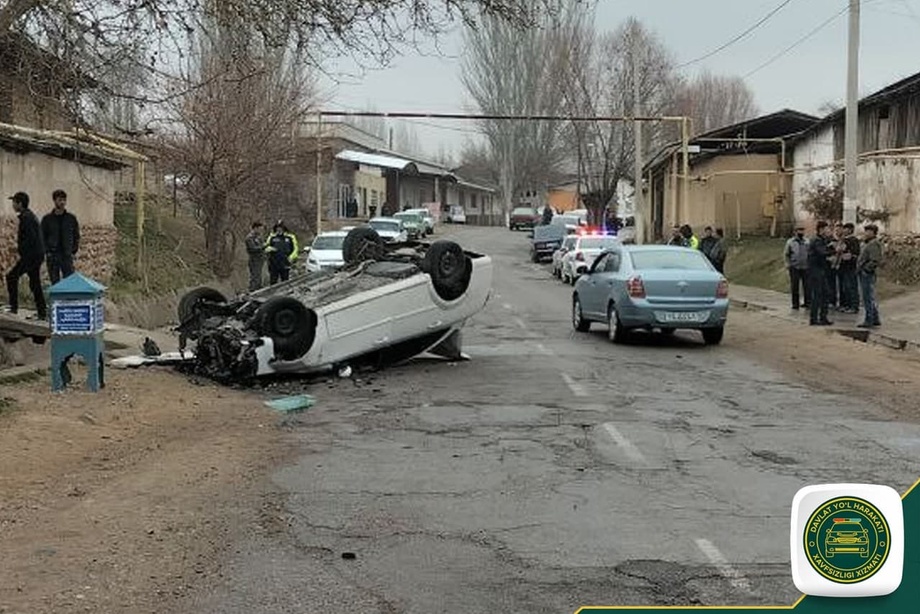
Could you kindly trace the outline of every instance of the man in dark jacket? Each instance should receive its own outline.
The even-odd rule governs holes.
[[[254,292],[262,287],[263,279],[263,272],[265,261],[265,248],[263,234],[264,225],[257,221],[252,224],[251,231],[247,236],[245,241],[246,249],[248,255],[249,273],[249,291]]]
[[[13,207],[19,218],[18,231],[18,260],[11,270],[6,274],[6,279],[10,310],[11,314],[17,314],[19,305],[18,286],[20,278],[24,275],[28,276],[30,289],[33,294],[38,318],[44,320],[48,317],[45,299],[41,282],[40,271],[45,253],[40,224],[36,216],[29,208],[29,196],[23,192],[18,192],[9,199],[13,201]]]
[[[704,228],[704,235],[700,242],[699,248],[708,259],[712,262],[711,253],[712,248],[718,240],[713,234],[713,229],[710,225]]]
[[[830,263],[828,259],[831,254],[829,245],[831,240],[831,230],[827,222],[822,220],[816,223],[816,236],[808,242],[807,255],[808,287],[810,293],[810,326],[827,326],[833,324],[827,319],[828,307],[827,297],[829,288],[827,282]]]
[[[287,230],[285,223],[280,220],[274,227],[266,242],[265,249],[269,256],[268,265],[271,286],[280,281],[288,281],[290,274],[290,269],[298,257],[298,242],[296,236]]]
[[[715,231],[715,240],[709,252],[709,258],[712,263],[718,272],[724,274],[725,260],[726,262],[728,248],[727,247],[724,236],[724,232],[722,228],[717,228]]]
[[[865,320],[857,326],[864,328],[873,328],[881,325],[875,294],[875,288],[878,269],[881,265],[883,256],[883,246],[877,237],[878,229],[876,225],[870,224],[864,227],[865,240],[857,260],[856,268],[865,312]]]
[[[856,267],[861,248],[859,239],[855,235],[855,224],[846,222],[843,226],[843,237],[840,243],[841,249],[841,257],[838,272],[838,281],[841,292],[840,306],[844,312],[853,314],[858,313],[860,301]]]
[[[68,277],[74,273],[74,257],[79,250],[80,233],[78,220],[73,214],[66,210],[67,196],[64,190],[57,189],[53,192],[52,197],[54,205],[53,210],[42,218],[41,227],[46,255],[48,272],[51,283],[56,284],[60,279]]]
[[[797,226],[793,237],[787,240],[783,251],[784,262],[789,274],[792,303],[792,310],[800,310],[800,286],[802,289],[802,295],[804,299],[804,306],[807,310],[810,306],[810,294],[808,282],[808,242],[805,238],[805,229],[801,226]]]

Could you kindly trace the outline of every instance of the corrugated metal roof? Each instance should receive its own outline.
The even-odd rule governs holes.
[[[406,170],[413,162],[401,158],[361,152],[350,150],[344,150],[336,155],[337,159],[344,160],[366,165],[401,170]]]

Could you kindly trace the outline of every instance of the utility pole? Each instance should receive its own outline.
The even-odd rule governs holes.
[[[687,223],[686,219],[680,219],[681,210],[686,216],[689,211],[689,184],[690,180],[689,173],[689,145],[690,133],[689,118],[684,117],[681,123],[682,141],[682,195],[679,209],[677,210],[678,218],[675,223]]]
[[[322,112],[317,115],[317,133],[315,145],[316,149],[316,235],[321,234],[322,220],[322,172],[321,174],[322,167],[321,163],[322,155]]]
[[[635,141],[634,166],[634,212],[636,228],[636,243],[641,244],[646,243],[646,229],[647,219],[645,210],[642,186],[643,182],[642,172],[643,168],[643,162],[641,122],[634,120],[633,122]],[[634,32],[632,47],[633,99],[633,114],[635,118],[641,116],[641,94],[638,55],[636,42],[637,37]]]
[[[858,109],[860,14],[860,0],[850,0],[849,5],[848,63],[847,86],[847,100],[845,126],[845,165],[844,186],[845,190],[843,216],[844,223],[856,223],[856,218],[858,191],[857,179],[858,159]]]

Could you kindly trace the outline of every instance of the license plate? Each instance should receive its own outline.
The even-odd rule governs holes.
[[[708,319],[709,315],[709,311],[704,311],[700,312],[661,312],[657,313],[659,321],[670,323],[695,323],[702,322]]]

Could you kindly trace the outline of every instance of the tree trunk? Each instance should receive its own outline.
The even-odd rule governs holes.
[[[230,224],[228,206],[226,195],[218,192],[213,192],[207,195],[205,231],[209,265],[213,273],[220,279],[226,279],[231,275],[234,263],[235,241]]]

